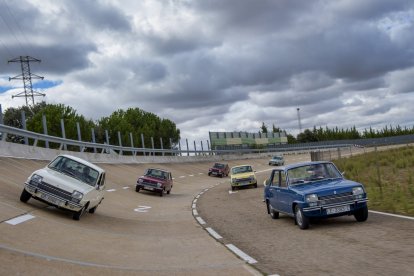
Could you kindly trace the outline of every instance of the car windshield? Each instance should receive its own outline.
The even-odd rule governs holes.
[[[148,169],[145,174],[145,176],[146,176],[162,179],[167,179],[167,172],[161,170],[155,169]]]
[[[273,159],[276,160],[280,160],[283,158],[280,156],[274,156]]]
[[[91,186],[95,186],[99,175],[98,171],[86,165],[64,156],[59,156],[48,165],[48,168],[55,170],[81,181]]]
[[[218,168],[221,169],[225,167],[225,165],[224,164],[216,163],[214,164],[214,168]]]
[[[341,174],[335,166],[334,164],[330,163],[317,163],[315,164],[311,164],[293,168],[288,170],[287,175],[288,173],[289,183],[292,185],[304,184],[322,180],[329,179],[342,178]]]
[[[240,167],[236,167],[232,168],[232,174],[237,174],[249,172],[252,172],[253,170],[251,166],[238,166]]]

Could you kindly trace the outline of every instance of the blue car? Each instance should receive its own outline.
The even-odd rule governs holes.
[[[367,204],[368,200],[366,192],[362,184],[345,179],[341,173],[332,162],[319,161],[321,162],[310,162],[294,164],[272,170],[270,178],[265,181],[264,198],[266,205],[268,214],[274,219],[278,219],[281,212],[295,218],[295,222],[301,229],[305,229],[309,228],[310,218],[326,218],[347,215],[353,215],[358,222],[366,221],[368,217],[368,209]]]

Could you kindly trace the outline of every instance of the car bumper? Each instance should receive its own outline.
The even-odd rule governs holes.
[[[344,215],[348,214],[351,215],[357,210],[367,206],[368,199],[359,199],[357,200],[349,201],[333,204],[320,206],[308,207],[303,208],[303,212],[305,216],[310,217],[331,217]]]
[[[160,188],[147,185],[137,184],[137,188],[138,186],[140,190],[141,189],[148,191],[158,192],[162,192],[163,190],[162,186],[161,188]]]
[[[41,189],[28,183],[26,183],[25,186],[25,190],[31,194],[33,198],[46,203],[47,204],[60,208],[65,209],[72,211],[78,211],[80,210],[85,206],[80,203],[77,203],[72,201],[55,195],[51,193]]]
[[[246,181],[235,183],[231,183],[231,186],[235,187],[239,187],[246,186],[255,185],[257,184],[257,180],[253,180],[255,181]]]

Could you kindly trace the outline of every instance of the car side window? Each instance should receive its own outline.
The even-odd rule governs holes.
[[[286,177],[284,172],[282,171],[274,171],[272,180],[270,184],[271,186],[280,187],[287,187],[286,182]]]
[[[280,171],[280,187],[287,187],[286,180],[286,176],[284,172],[282,171]]]

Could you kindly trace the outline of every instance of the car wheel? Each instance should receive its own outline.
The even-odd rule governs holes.
[[[267,206],[268,212],[270,215],[272,219],[278,219],[279,217],[279,212],[275,211],[267,201]]]
[[[231,186],[232,191],[236,190],[235,189],[235,187],[233,186]]]
[[[366,206],[356,211],[354,214],[355,219],[359,222],[363,222],[367,220],[368,216],[368,207]]]
[[[256,187],[257,189],[257,183],[256,183],[253,185],[255,189]]]
[[[309,227],[309,218],[305,217],[302,210],[297,204],[295,207],[295,219],[296,223],[299,227],[301,229],[308,229]]]
[[[139,192],[140,190],[140,188],[137,184],[135,191],[136,189],[136,192]]]
[[[208,175],[209,176],[212,174],[209,172]]]
[[[166,192],[168,193],[166,194],[170,194],[171,190],[172,190],[172,188]]]
[[[95,213],[96,209],[97,209],[99,204],[94,207],[88,210],[90,211],[87,211],[91,214]]]
[[[24,189],[23,190],[20,197],[20,201],[25,203],[31,198],[31,194]]]
[[[221,178],[224,176],[221,174],[218,176]]]
[[[164,192],[164,190],[161,190],[159,196],[162,197]]]
[[[72,218],[74,219],[72,220],[76,220],[79,221],[83,214],[85,213],[87,206],[85,205],[80,211],[76,212],[74,212]]]

